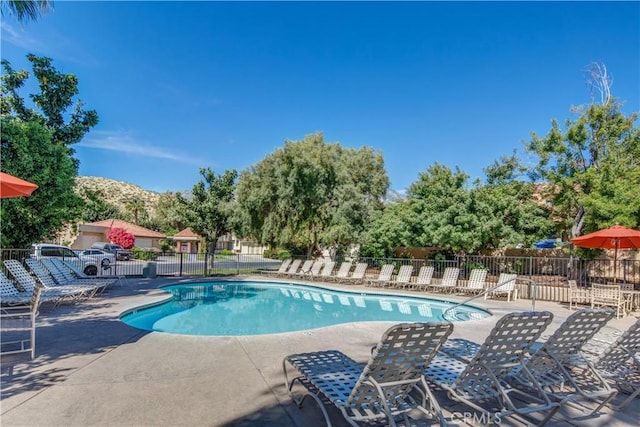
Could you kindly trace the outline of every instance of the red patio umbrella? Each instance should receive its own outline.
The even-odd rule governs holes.
[[[3,172],[0,172],[0,198],[5,198],[25,196],[29,196],[38,186],[34,184]]]
[[[640,248],[640,231],[634,229],[630,229],[616,224],[614,226],[572,239],[572,243],[577,246],[587,248],[610,249],[614,249],[614,284],[617,279],[617,253],[619,249],[629,249]]]

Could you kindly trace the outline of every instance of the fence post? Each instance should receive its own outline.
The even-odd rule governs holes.
[[[209,252],[207,251],[205,251],[204,256],[204,268],[203,273],[205,277],[209,275],[207,273],[208,271],[208,264]]]
[[[236,265],[237,269],[237,275],[241,274],[240,273],[240,255],[238,252],[237,257]]]
[[[179,252],[180,256],[179,269],[179,277],[182,277],[183,267],[183,262],[184,254],[183,252]]]

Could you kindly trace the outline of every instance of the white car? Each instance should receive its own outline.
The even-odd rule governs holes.
[[[82,259],[74,252],[69,248],[65,246],[54,244],[42,243],[31,244],[30,253],[30,257],[37,259],[52,258],[60,259],[71,263],[81,270],[87,275],[94,276],[98,274],[100,264],[93,259]]]
[[[74,250],[74,251],[82,261],[92,261],[96,264],[101,266],[104,269],[108,269],[112,263],[116,263],[116,257],[114,254],[97,249],[86,249],[82,250]]]

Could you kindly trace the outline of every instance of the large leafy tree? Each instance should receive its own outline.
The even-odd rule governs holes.
[[[94,190],[85,188],[79,191],[79,195],[84,199],[84,204],[81,217],[82,221],[87,223],[100,221],[113,218],[123,218],[120,210],[117,206],[105,201],[104,191],[98,189]]]
[[[480,219],[480,226],[477,231],[480,245],[477,249],[493,249],[511,245],[521,244],[528,247],[535,242],[556,233],[556,225],[545,202],[539,195],[541,186],[521,180],[526,168],[522,166],[515,155],[505,156],[484,170],[487,177],[487,184],[483,186],[477,186],[470,191],[475,203],[476,214]]]
[[[321,247],[339,250],[359,241],[372,217],[374,211],[382,207],[381,201],[388,188],[388,181],[381,154],[365,147],[358,150],[345,148],[337,143],[326,143],[321,133],[307,135],[302,141],[286,141],[284,146],[241,174],[238,184],[238,204],[243,213],[245,234],[273,247],[278,246],[304,249],[310,254]]]
[[[478,245],[474,231],[478,229],[480,224],[479,220],[470,209],[471,200],[466,185],[469,176],[460,170],[453,171],[445,166],[436,163],[425,172],[420,174],[418,181],[414,182],[408,189],[407,198],[410,210],[414,219],[412,226],[411,234],[415,240],[411,242],[409,246],[426,246],[437,247],[457,252],[465,251]]]
[[[517,170],[521,170],[514,157],[503,159],[485,170],[488,176],[486,185],[475,184],[472,188],[468,188],[468,176],[460,170],[453,171],[445,166],[437,163],[429,167],[408,190],[406,199],[389,206],[371,225],[363,250],[364,255],[380,257],[391,256],[396,247],[430,247],[445,253],[474,253],[483,249],[492,249],[511,244],[521,244],[528,245],[554,231],[554,225],[545,209],[537,204],[532,197],[536,187],[532,184],[517,180]]]
[[[178,197],[178,193],[168,192],[160,195],[155,206],[155,214],[152,219],[156,222],[161,230],[168,235],[172,235],[179,231],[180,231],[187,227],[186,222],[186,214],[185,205]]]
[[[550,130],[544,137],[539,137],[534,133],[531,140],[527,145],[528,150],[538,156],[539,160],[533,171],[535,177],[550,183],[546,196],[553,206],[555,216],[563,219],[563,228],[570,231],[572,237],[618,222],[631,227],[640,227],[640,198],[637,191],[640,185],[640,132],[636,126],[637,112],[627,116],[621,112],[621,103],[614,98],[606,98],[603,104],[593,104],[578,110],[579,116],[574,120],[567,120],[563,130],[555,119]]]
[[[3,200],[1,206],[2,247],[23,247],[35,241],[53,237],[62,225],[80,217],[82,201],[73,191],[74,179],[77,174],[77,163],[71,145],[81,140],[84,134],[99,121],[97,114],[94,110],[84,110],[80,101],[73,101],[78,92],[77,78],[70,74],[63,74],[52,68],[50,59],[27,55],[31,63],[40,91],[30,96],[34,105],[27,105],[20,92],[30,74],[24,70],[14,71],[7,60],[2,61],[4,72],[1,79],[0,96],[0,118],[2,122],[1,158],[3,171],[16,175],[40,186],[31,197]]]
[[[80,213],[81,201],[73,192],[74,178],[77,172],[75,163],[65,147],[52,143],[51,131],[38,121],[26,122],[14,117],[5,116],[1,117],[1,144],[2,170],[10,174],[15,175],[39,185],[38,189],[29,197],[19,198],[1,199],[0,214],[1,243],[3,248],[24,248],[39,240],[53,238],[58,230],[70,219],[74,218]]]
[[[213,251],[219,238],[225,234],[231,231],[230,218],[232,211],[232,203],[238,174],[236,170],[227,170],[221,175],[216,174],[209,168],[203,168],[199,171],[203,178],[192,189],[192,199],[188,201],[178,194],[177,196],[185,206],[186,224],[196,233],[204,238],[209,251]]]

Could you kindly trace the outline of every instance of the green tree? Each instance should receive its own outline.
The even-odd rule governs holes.
[[[73,99],[78,93],[77,80],[73,75],[60,73],[52,67],[50,59],[27,55],[32,64],[40,92],[30,96],[38,110],[27,105],[20,92],[30,75],[26,70],[14,71],[7,60],[2,61],[4,72],[1,78],[0,97],[0,117],[2,121],[1,153],[3,170],[39,185],[33,197],[2,201],[2,244],[6,247],[22,247],[35,241],[53,237],[56,231],[64,224],[78,219],[81,214],[82,199],[73,192],[74,178],[77,174],[77,163],[71,145],[81,140],[83,136],[99,120],[96,111],[83,111],[81,102],[77,101],[72,111],[68,111],[74,104]]]
[[[82,221],[87,223],[100,221],[115,218],[121,218],[122,215],[118,207],[105,201],[103,190],[93,190],[85,188],[81,190],[79,194],[84,199],[84,205],[82,209]]]
[[[154,209],[155,213],[153,219],[159,226],[162,231],[166,234],[173,234],[186,228],[186,218],[185,205],[178,197],[177,193],[169,192],[160,195],[157,201]]]
[[[563,229],[570,230],[571,238],[583,234],[583,230],[591,231],[617,222],[632,227],[640,226],[640,203],[637,190],[640,186],[640,133],[635,124],[638,114],[624,115],[621,110],[622,105],[614,98],[606,99],[606,104],[594,104],[578,109],[579,117],[574,120],[567,120],[563,131],[557,121],[553,119],[551,130],[542,138],[533,133],[531,141],[527,145],[528,151],[538,156],[539,160],[532,172],[535,178],[544,180],[550,184],[546,196],[552,204],[555,215],[563,220]]]
[[[373,221],[363,248],[363,255],[382,257],[391,256],[397,247],[431,247],[445,253],[475,253],[483,249],[491,249],[523,243],[527,246],[554,231],[554,223],[550,220],[548,211],[534,202],[533,195],[536,188],[533,184],[517,181],[518,174],[523,169],[514,156],[505,158],[486,169],[489,184],[483,186],[477,181],[472,188],[468,188],[468,176],[460,170],[453,171],[437,163],[428,168],[408,190],[406,199],[386,207],[385,211]]]
[[[147,214],[145,207],[145,205],[141,200],[137,199],[130,199],[125,204],[125,209],[130,213],[133,218],[134,224],[139,225],[141,217],[146,218]]]
[[[399,200],[387,206],[381,211],[377,211],[373,217],[369,226],[363,235],[360,253],[362,256],[380,258],[393,257],[395,248],[404,247],[415,246],[411,231],[417,223],[409,207],[409,203],[404,200]]]
[[[540,190],[541,186],[521,180],[526,168],[518,160],[515,155],[504,157],[484,170],[487,177],[487,184],[483,186],[477,186],[471,190],[471,196],[474,201],[473,205],[480,222],[477,232],[480,245],[477,249],[494,249],[511,245],[521,244],[527,248],[537,241],[548,237],[556,232],[556,226],[552,218],[550,210],[536,195]]]
[[[213,252],[220,237],[231,231],[229,218],[232,211],[230,206],[233,199],[238,174],[236,170],[227,170],[221,175],[217,175],[209,168],[201,168],[200,173],[205,180],[197,183],[192,190],[193,197],[189,202],[180,196],[176,196],[185,204],[185,209],[187,225],[196,233],[204,238],[209,251]]]
[[[36,21],[42,14],[48,12],[52,7],[52,2],[45,0],[2,0],[0,3],[1,7],[0,8],[2,15],[9,13],[13,15],[21,22],[26,22],[30,20]]]
[[[51,239],[65,223],[80,216],[82,201],[73,191],[74,177],[77,173],[75,163],[65,147],[51,143],[52,132],[42,124],[36,121],[26,122],[12,116],[2,116],[1,121],[1,161],[3,170],[40,186],[30,197],[3,199],[0,204],[0,236],[2,248],[26,248],[32,243],[45,239]]]
[[[52,133],[52,142],[67,147],[80,141],[89,130],[98,123],[98,116],[96,110],[83,110],[83,103],[79,100],[74,101],[74,97],[79,93],[77,76],[70,74],[62,74],[51,65],[51,59],[30,54],[26,57],[32,64],[33,72],[41,92],[29,95],[35,105],[40,111],[28,107],[19,92],[29,77],[29,73],[24,70],[14,71],[7,60],[1,61],[5,73],[2,77],[2,101],[0,105],[0,113],[12,115],[24,121],[38,121],[47,127]],[[73,151],[69,149],[70,156]]]
[[[321,132],[304,137],[303,141],[286,141],[284,146],[241,174],[238,184],[238,205],[243,212],[244,228],[246,234],[271,247],[303,248],[309,255],[321,247],[339,249],[359,241],[372,217],[374,211],[382,206],[381,200],[388,188],[388,181],[381,154],[365,147],[358,150],[344,148],[337,143],[327,144]]]

